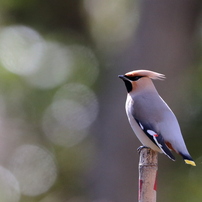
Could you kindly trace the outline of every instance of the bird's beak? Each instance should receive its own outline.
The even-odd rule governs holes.
[[[129,82],[128,78],[127,78],[123,75],[118,75],[119,78],[123,80],[128,80]]]
[[[124,75],[118,75],[119,78],[124,79],[125,78]]]

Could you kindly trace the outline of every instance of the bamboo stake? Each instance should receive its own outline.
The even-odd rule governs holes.
[[[154,151],[149,148],[147,148],[143,147],[140,151],[139,170],[139,185],[138,202],[156,202],[156,181],[158,166],[158,157],[157,152]]]

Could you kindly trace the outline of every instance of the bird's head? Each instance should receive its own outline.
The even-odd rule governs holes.
[[[143,88],[150,87],[151,85],[153,86],[151,79],[157,79],[162,80],[166,77],[164,75],[159,73],[148,70],[137,70],[129,72],[124,75],[119,75],[118,77],[122,79],[125,83],[128,93],[129,93],[134,90],[137,90],[139,88]]]

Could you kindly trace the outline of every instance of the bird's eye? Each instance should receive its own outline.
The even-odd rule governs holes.
[[[132,81],[136,81],[140,79],[142,76],[135,76],[131,78]]]

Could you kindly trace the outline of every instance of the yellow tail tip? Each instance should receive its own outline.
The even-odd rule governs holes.
[[[189,164],[193,166],[196,166],[195,162],[191,160],[184,160],[186,164]]]

